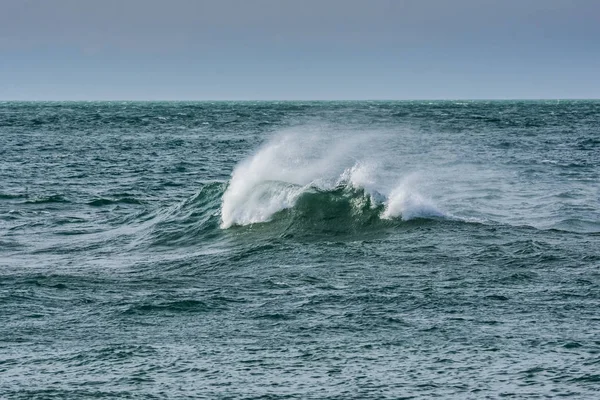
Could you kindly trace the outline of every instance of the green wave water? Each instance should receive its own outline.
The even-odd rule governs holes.
[[[82,398],[351,399],[410,398],[595,398],[600,388],[598,369],[598,303],[600,299],[600,101],[553,101],[327,102],[0,102],[0,399]]]

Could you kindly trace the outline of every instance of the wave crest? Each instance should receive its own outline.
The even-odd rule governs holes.
[[[423,217],[445,217],[432,201],[420,194],[415,188],[414,178],[395,185],[390,184],[390,173],[369,144],[370,137],[352,138],[310,135],[286,134],[274,138],[251,157],[241,162],[234,170],[228,186],[222,198],[221,213],[221,228],[225,229],[235,225],[245,225],[269,221],[278,213],[284,210],[293,210],[292,217],[297,218],[301,215],[326,219],[336,219],[342,214],[364,222],[374,218],[381,219],[401,218],[405,220]]]

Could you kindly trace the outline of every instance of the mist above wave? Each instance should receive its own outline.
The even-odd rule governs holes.
[[[231,179],[222,199],[221,212],[221,228],[228,228],[234,225],[245,225],[269,221],[276,212],[294,207],[303,194],[313,190],[322,191],[333,191],[343,188],[365,191],[372,208],[376,208],[380,218],[401,218],[406,220],[413,218],[444,215],[431,200],[418,191],[418,176],[399,169],[398,158],[402,156],[395,150],[393,137],[387,133],[327,132],[309,129],[283,132],[273,137],[251,156],[238,164],[232,173]]]

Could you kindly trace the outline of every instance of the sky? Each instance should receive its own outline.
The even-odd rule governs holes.
[[[223,0],[0,0],[0,100],[332,100],[373,99],[518,99],[600,98],[600,0]]]

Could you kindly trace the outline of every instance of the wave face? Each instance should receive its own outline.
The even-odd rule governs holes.
[[[330,198],[329,202],[318,203],[324,208],[313,211],[326,218],[336,212],[336,199],[346,203],[351,209],[347,215],[363,215],[366,211],[363,204],[368,204],[368,214],[387,219],[400,218],[407,220],[420,217],[445,216],[431,201],[418,193],[414,186],[414,181],[401,180],[402,175],[395,177],[399,185],[391,186],[390,171],[377,170],[391,167],[382,157],[389,156],[376,142],[382,138],[374,134],[362,136],[288,133],[274,137],[253,155],[235,167],[223,200],[221,210],[222,228],[228,228],[234,225],[245,225],[269,221],[277,212],[295,207],[318,193],[322,199]],[[345,202],[347,193],[351,193],[352,202]]]

